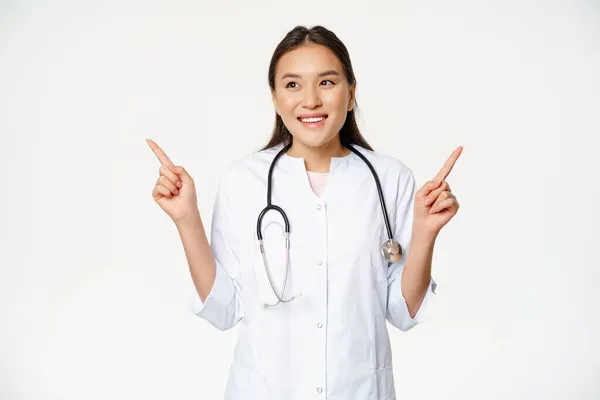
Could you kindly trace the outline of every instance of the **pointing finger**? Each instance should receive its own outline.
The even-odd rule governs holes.
[[[441,181],[445,180],[451,171],[455,163],[462,152],[463,147],[459,146],[450,156],[433,180],[437,181]]]
[[[150,139],[146,139],[147,142],[150,147],[162,165],[173,166],[174,164],[164,152],[155,142]]]

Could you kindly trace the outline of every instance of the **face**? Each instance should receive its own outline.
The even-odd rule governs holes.
[[[355,85],[349,85],[340,62],[331,50],[324,46],[313,44],[306,44],[288,52],[281,57],[276,67],[275,80],[275,89],[272,93],[275,109],[294,138],[294,144],[298,141],[304,146],[319,147],[336,138],[345,121],[347,112],[351,110],[354,102]]]

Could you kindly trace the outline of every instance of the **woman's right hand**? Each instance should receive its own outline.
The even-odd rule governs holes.
[[[148,144],[161,163],[159,170],[159,176],[155,186],[152,191],[152,197],[159,205],[170,217],[175,223],[179,222],[189,216],[199,215],[195,185],[193,179],[182,166],[175,166],[160,147],[153,140],[147,139]]]

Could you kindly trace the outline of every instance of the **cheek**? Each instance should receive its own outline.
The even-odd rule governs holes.
[[[345,112],[346,110],[347,103],[350,99],[341,91],[333,91],[323,96],[324,105],[325,103],[329,109]]]
[[[278,103],[280,108],[283,113],[289,113],[293,112],[299,101],[296,97],[296,96],[291,95],[287,95],[285,96],[281,96],[277,98]]]

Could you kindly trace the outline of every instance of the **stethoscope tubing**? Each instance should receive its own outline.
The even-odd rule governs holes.
[[[257,235],[263,260],[263,265],[273,292],[278,299],[277,303],[271,304],[264,303],[264,307],[271,307],[275,306],[281,302],[291,302],[296,296],[286,299],[283,298],[287,281],[289,265],[289,249],[290,245],[289,241],[290,229],[289,219],[284,211],[281,207],[272,204],[272,176],[274,168],[278,160],[292,145],[292,141],[289,141],[276,155],[271,163],[268,174],[267,189],[267,205],[260,213],[257,220]],[[281,296],[277,294],[274,288],[271,275],[268,270],[268,264],[264,250],[262,231],[262,221],[265,214],[271,210],[275,210],[282,216],[285,225],[284,234],[286,241],[286,253],[285,278]],[[399,245],[393,238],[388,215],[379,178],[371,163],[366,158],[366,157],[350,145],[343,144],[345,146],[363,160],[370,170],[374,178],[377,189],[388,238],[388,245],[397,245],[401,255],[401,249]],[[384,241],[384,248],[386,243]]]

